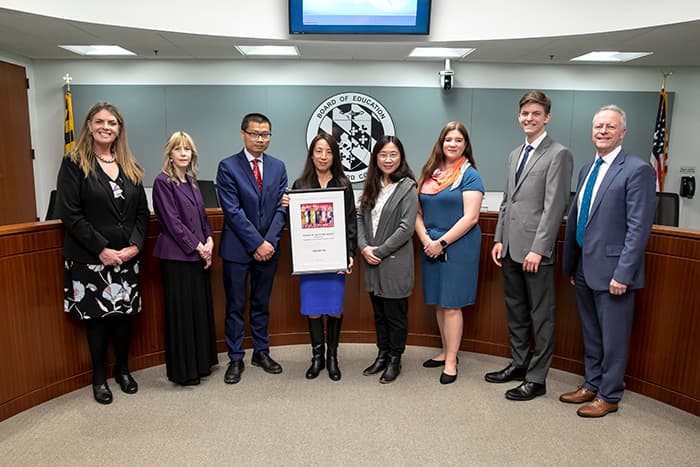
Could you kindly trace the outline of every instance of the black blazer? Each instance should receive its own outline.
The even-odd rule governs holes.
[[[79,165],[71,161],[69,157],[64,157],[57,177],[57,195],[56,206],[59,218],[63,221],[66,232],[64,244],[64,256],[75,261],[92,264],[100,264],[99,253],[106,247],[118,250],[133,244],[141,251],[143,249],[149,214],[146,196],[143,184],[134,185],[120,170],[120,175],[123,180],[124,203],[121,211],[115,201],[112,190],[105,175],[96,173],[85,177]]]

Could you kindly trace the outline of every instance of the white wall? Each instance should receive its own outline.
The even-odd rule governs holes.
[[[63,75],[70,72],[75,84],[202,84],[293,85],[401,86],[436,87],[439,64],[424,62],[406,62],[386,63],[275,61],[181,61],[77,60],[73,61],[27,60],[0,51],[0,59],[26,66],[30,80],[30,112],[33,145],[36,153],[35,170],[37,212],[42,218],[46,210],[50,191],[55,188],[55,180],[63,149]],[[494,65],[459,63],[455,66],[457,87],[651,91],[658,91],[661,81],[660,70],[628,67]],[[697,152],[700,145],[700,68],[676,69],[667,82],[667,90],[676,93],[670,137],[669,172],[666,181],[666,191],[677,192],[680,184],[680,166],[698,166]],[[681,201],[681,227],[700,229],[700,202],[696,199]],[[84,116],[75,116],[77,126]]]
[[[689,0],[667,0],[662,4],[657,0],[635,0],[632,8],[626,1],[610,2],[600,5],[585,1],[540,0],[535,4],[518,0],[505,0],[477,3],[461,0],[432,0],[431,35],[424,38],[426,42],[527,38],[573,35],[631,29],[689,21],[700,18],[700,2]],[[80,0],[2,0],[0,6],[26,12],[80,21],[156,30],[212,35],[261,38],[278,40],[289,38],[288,27],[287,0],[258,0],[254,2],[210,0],[189,1],[155,0],[122,0],[116,5]],[[301,40],[314,40],[309,38],[297,38]]]

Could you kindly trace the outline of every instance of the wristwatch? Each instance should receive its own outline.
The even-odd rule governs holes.
[[[448,246],[447,242],[443,239],[442,238],[439,242],[443,249],[447,247]]]

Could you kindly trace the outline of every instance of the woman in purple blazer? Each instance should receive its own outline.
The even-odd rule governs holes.
[[[153,255],[160,258],[164,298],[166,337],[166,367],[168,380],[181,385],[198,385],[201,377],[210,375],[210,368],[218,363],[209,270],[212,259],[213,243],[212,230],[207,217],[202,196],[197,185],[198,155],[192,138],[185,132],[179,131],[172,134],[164,148],[163,167],[153,184],[153,205],[161,227]]]

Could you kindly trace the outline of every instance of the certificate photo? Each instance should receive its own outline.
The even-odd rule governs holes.
[[[328,189],[315,189],[293,190],[289,191],[290,244],[291,248],[292,274],[302,274],[346,271],[348,263],[347,253],[344,198],[344,188],[330,188]]]

